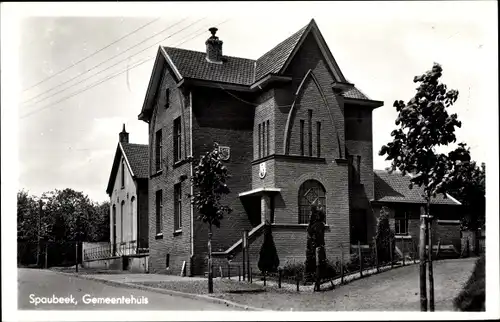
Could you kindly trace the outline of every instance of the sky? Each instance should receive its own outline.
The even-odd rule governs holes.
[[[373,136],[374,168],[381,169],[389,165],[378,153],[380,147],[390,141],[396,115],[393,100],[408,101],[416,91],[413,76],[423,74],[437,61],[443,68],[442,82],[459,91],[459,99],[449,112],[457,114],[463,125],[457,132],[458,140],[469,144],[474,161],[486,162],[488,158],[488,134],[493,129],[487,125],[493,115],[497,120],[498,95],[497,34],[496,1],[354,2],[229,3],[167,3],[141,6],[139,10],[130,10],[112,3],[102,7],[81,4],[36,6],[17,6],[24,17],[19,23],[18,71],[19,81],[17,117],[18,187],[36,195],[55,189],[71,188],[82,191],[95,201],[107,201],[106,188],[120,131],[124,122],[132,143],[147,143],[147,124],[138,120],[158,46],[162,45],[204,51],[209,27],[216,26],[226,55],[256,59],[314,18],[343,74],[369,97],[385,104],[373,112]]]

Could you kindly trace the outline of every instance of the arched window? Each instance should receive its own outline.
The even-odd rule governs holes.
[[[125,164],[124,159],[122,159],[121,170],[121,188],[124,188],[125,184]]]
[[[307,180],[300,186],[299,190],[298,201],[299,213],[298,224],[308,224],[310,215],[310,210],[312,205],[321,205],[326,214],[326,205],[325,190],[322,184],[315,180]]]
[[[124,242],[124,234],[123,236],[124,230],[124,209],[125,201],[123,201],[121,202],[120,215],[120,238],[121,242]]]
[[[116,236],[117,231],[116,214],[116,206],[117,205],[113,204],[112,211],[112,240],[113,252],[113,256],[116,252],[116,241],[117,243]]]
[[[130,216],[130,240],[135,240],[134,235],[134,223],[135,215],[134,217],[135,209],[135,197],[134,195],[131,199]]]

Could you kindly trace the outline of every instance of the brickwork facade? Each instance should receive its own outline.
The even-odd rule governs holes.
[[[331,63],[313,34],[309,33],[304,38],[300,46],[280,73],[288,80],[267,84],[255,91],[224,88],[215,82],[209,86],[176,84],[173,70],[166,68],[155,98],[155,107],[149,123],[150,143],[149,217],[150,271],[178,274],[184,261],[188,267],[187,274],[201,275],[206,272],[208,226],[195,218],[199,215],[190,206],[188,197],[182,200],[182,231],[174,231],[174,185],[180,184],[184,193],[190,192],[190,180],[181,181],[180,177],[190,178],[193,164],[186,162],[174,163],[171,156],[173,152],[173,121],[180,116],[182,127],[182,158],[192,154],[195,160],[212,148],[214,142],[230,148],[230,157],[225,163],[231,176],[227,183],[232,192],[222,200],[234,210],[222,220],[220,228],[213,227],[212,250],[217,253],[214,266],[221,265],[231,255],[234,262],[241,261],[241,246],[227,251],[240,240],[244,230],[250,230],[274,216],[273,235],[282,266],[288,261],[301,261],[305,259],[306,235],[307,222],[299,221],[299,191],[304,183],[311,180],[324,191],[323,205],[326,209],[326,222],[328,226],[325,235],[327,257],[332,260],[340,259],[342,247],[346,261],[349,257],[350,233],[350,209],[356,206],[370,212],[366,217],[375,222],[369,201],[373,199],[373,177],[371,107],[361,107],[352,102],[347,105],[343,96],[331,86],[339,80],[331,68]],[[361,190],[351,189],[347,153],[361,156],[360,175]],[[250,256],[255,270],[263,238],[262,229],[257,229],[250,238]],[[156,132],[162,128],[162,171],[156,172]],[[156,193],[162,189],[162,228],[157,232],[157,210]],[[353,116],[361,116],[362,122],[351,122]],[[165,102],[168,88],[169,103]]]

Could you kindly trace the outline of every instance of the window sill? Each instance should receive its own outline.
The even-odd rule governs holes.
[[[303,229],[308,227],[308,224],[282,224],[272,223],[271,226],[273,227],[287,229]],[[329,230],[330,229],[329,225],[325,224],[325,229]]]
[[[184,160],[179,160],[175,162],[174,161],[173,168],[176,168],[188,162],[190,160],[186,159],[182,159]]]
[[[410,235],[395,235],[395,238],[398,239],[412,239],[412,236]]]
[[[156,234],[155,239],[158,240],[159,239],[163,239],[163,233],[158,233],[160,234]]]
[[[175,230],[173,233],[174,236],[177,236],[182,234],[182,229],[177,229],[179,230]]]
[[[153,178],[162,174],[163,170],[158,170],[160,171],[157,171],[149,176],[151,177],[149,178]]]

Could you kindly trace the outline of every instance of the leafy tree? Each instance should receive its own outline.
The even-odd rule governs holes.
[[[22,190],[17,193],[17,232],[18,240],[31,241],[36,241],[38,237],[38,233],[37,229],[38,223],[37,221],[38,217],[38,210],[37,203],[34,196],[28,194],[28,191]]]
[[[194,195],[190,196],[192,200],[191,201],[199,214],[198,219],[208,224],[209,228],[208,239],[208,259],[209,293],[213,292],[211,244],[212,236],[212,226],[219,228],[224,215],[233,212],[230,207],[221,203],[221,198],[231,192],[226,183],[229,176],[227,168],[223,165],[221,156],[219,152],[218,146],[215,142],[213,149],[209,151],[201,157],[198,163],[194,168],[191,180],[195,190]]]
[[[264,239],[263,243],[261,247],[259,259],[258,264],[259,269],[264,273],[272,272],[276,272],[280,262],[275,245],[272,234],[271,225],[267,220],[264,230]]]
[[[485,163],[482,163],[480,167],[475,162],[471,162],[463,162],[457,169],[456,174],[451,182],[449,189],[450,194],[462,203],[465,214],[462,220],[462,230],[476,230],[482,227],[485,223]]]
[[[410,185],[423,186],[426,203],[426,217],[422,218],[420,238],[421,309],[427,311],[425,277],[425,249],[426,245],[425,230],[430,234],[428,220],[431,197],[435,197],[439,193],[445,193],[456,174],[456,166],[464,162],[470,161],[470,154],[465,144],[461,143],[453,150],[446,154],[437,152],[436,148],[456,142],[455,128],[462,126],[456,114],[449,115],[447,109],[455,103],[458,97],[458,90],[447,90],[447,86],[439,81],[442,74],[442,67],[435,62],[432,69],[424,74],[414,78],[414,82],[419,84],[416,90],[415,96],[406,103],[400,100],[393,102],[398,114],[395,124],[399,127],[390,133],[394,140],[382,147],[379,153],[382,156],[387,155],[386,160],[391,160],[391,171],[399,169],[404,176],[407,172],[413,174]],[[429,262],[430,310],[434,308],[433,295],[432,264]]]
[[[395,247],[394,239],[395,233],[390,229],[389,218],[389,211],[387,207],[382,207],[378,220],[375,238],[377,247],[377,254],[379,262],[386,262],[390,261],[390,252],[392,247],[393,252]]]

